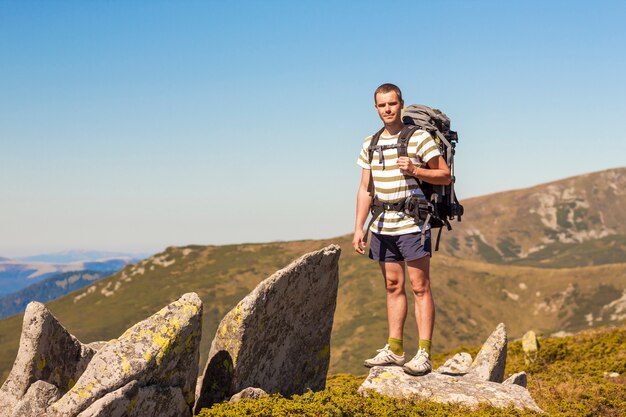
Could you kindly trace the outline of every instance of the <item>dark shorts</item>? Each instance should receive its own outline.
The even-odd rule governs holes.
[[[421,244],[421,232],[417,232],[408,234],[394,236],[371,233],[371,238],[369,256],[371,259],[384,262],[413,261],[424,257],[432,255],[430,230],[425,231],[426,237],[424,245]]]

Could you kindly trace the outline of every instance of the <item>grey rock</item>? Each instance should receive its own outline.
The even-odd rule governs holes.
[[[101,398],[94,402],[86,409],[79,414],[78,417],[94,417],[98,416],[117,417],[125,417],[134,411],[134,403],[131,401],[137,396],[139,389],[139,385],[138,381],[134,380],[112,392],[108,393]]]
[[[191,417],[191,410],[180,387],[147,386],[142,388],[136,380],[123,387],[106,395],[93,403],[86,409],[76,417]]]
[[[466,352],[461,352],[456,354],[451,358],[447,360],[444,364],[435,371],[442,374],[453,375],[462,375],[466,374],[469,370],[472,363],[472,359],[470,354]]]
[[[474,377],[488,381],[501,383],[504,378],[504,372],[506,363],[507,341],[506,329],[504,324],[500,323],[489,337],[480,350],[470,368],[468,374]]]
[[[527,387],[527,376],[525,372],[520,372],[512,375],[503,382],[503,384],[513,384],[521,386],[525,388]]]
[[[24,317],[19,349],[12,369],[7,379],[0,389],[0,415],[4,416],[11,415],[13,409],[26,393],[30,386],[37,381],[45,381],[57,387],[61,393],[65,393],[82,374],[95,351],[80,342],[63,327],[44,305],[38,302],[32,302],[27,305]]]
[[[257,399],[267,394],[265,391],[259,388],[252,387],[248,387],[236,394],[231,397],[229,401],[234,403],[238,402],[243,399]]]
[[[95,351],[97,351],[99,350],[106,345],[107,341],[96,341],[88,344],[86,345]]]
[[[141,385],[154,385],[180,387],[188,408],[193,407],[195,386],[197,379],[199,352],[199,344],[201,332],[202,303],[196,293],[188,293],[145,320],[136,324],[129,329],[118,339],[110,341],[98,351],[74,386],[60,399],[49,408],[49,412],[54,415],[73,416],[79,414],[105,395],[121,388],[135,380]]]
[[[247,387],[258,387],[269,393],[280,393],[286,396],[303,393],[309,389],[315,391],[324,389],[330,354],[330,338],[337,296],[339,246],[331,245],[323,249],[305,255],[262,282],[232,310],[221,321],[212,344],[203,376],[202,385],[198,388],[195,412],[216,402],[222,401]]]
[[[31,385],[26,393],[13,409],[11,417],[38,416],[43,415],[48,407],[61,396],[59,389],[54,385],[44,381],[36,381]]]
[[[522,341],[522,347],[524,354],[524,360],[527,365],[534,362],[536,360],[539,348],[539,344],[535,332],[531,330],[524,334]]]
[[[533,399],[527,389],[514,384],[501,384],[487,381],[469,375],[462,377],[450,376],[434,372],[423,376],[417,377],[408,375],[398,366],[372,368],[365,382],[360,386],[359,391],[364,397],[371,390],[381,394],[397,398],[416,400],[426,399],[432,401],[443,403],[459,403],[471,407],[477,407],[480,403],[502,408],[510,406],[520,409],[528,408],[535,411],[542,412]]]

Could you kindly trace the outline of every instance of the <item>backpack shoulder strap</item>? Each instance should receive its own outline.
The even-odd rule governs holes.
[[[404,156],[408,156],[408,143],[411,137],[415,131],[419,129],[416,125],[405,125],[399,134],[398,141],[398,157]]]
[[[383,127],[373,135],[368,148],[368,161],[371,165],[373,158],[374,152],[374,148],[377,144],[381,135],[384,131],[384,127]],[[368,185],[368,192],[373,200],[374,194],[374,190],[373,177],[370,168],[370,177]]]
[[[383,127],[373,135],[368,148],[368,155],[369,161],[368,161],[371,165],[372,159],[373,161],[374,148],[377,144],[381,135],[384,131],[384,127]]]

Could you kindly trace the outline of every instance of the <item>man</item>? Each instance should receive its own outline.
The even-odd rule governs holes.
[[[388,326],[388,343],[372,358],[365,361],[366,367],[393,365],[403,366],[404,371],[412,375],[422,375],[431,371],[430,349],[435,315],[435,308],[431,291],[429,271],[431,251],[430,230],[424,230],[414,219],[400,211],[394,211],[392,204],[372,224],[369,257],[378,261],[385,281],[386,291]],[[364,255],[366,231],[363,230],[372,200],[368,187],[371,172],[376,198],[384,203],[398,203],[411,196],[423,196],[417,180],[435,184],[448,185],[451,181],[450,171],[434,140],[427,131],[416,130],[408,142],[408,157],[398,157],[397,148],[390,147],[374,157],[370,163],[368,155],[368,148],[372,137],[366,137],[357,162],[363,169],[357,196],[356,218],[353,245],[356,252]],[[377,145],[396,145],[400,131],[405,127],[400,116],[404,105],[400,89],[392,84],[382,84],[374,93],[375,107],[385,127]],[[405,291],[405,271],[408,275],[415,300],[415,314],[419,337],[418,353],[409,361],[405,360],[403,344],[403,330],[407,312],[407,299]],[[425,244],[421,242],[421,233],[425,234]]]

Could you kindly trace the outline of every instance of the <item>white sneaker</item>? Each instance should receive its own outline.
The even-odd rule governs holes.
[[[391,351],[387,343],[384,348],[377,350],[377,355],[370,359],[364,360],[364,366],[368,367],[381,366],[387,366],[391,365],[402,366],[405,362],[405,355],[397,355]]]
[[[416,376],[424,375],[432,371],[432,364],[429,358],[429,354],[424,350],[420,348],[417,353],[410,361],[406,363],[403,367],[404,372],[411,375]]]

